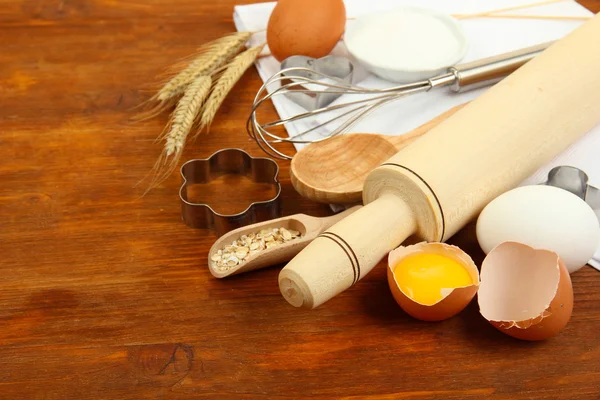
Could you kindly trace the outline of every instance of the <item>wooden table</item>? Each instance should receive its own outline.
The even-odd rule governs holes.
[[[2,278],[0,289],[0,399],[126,399],[159,398],[297,398],[312,396],[319,398],[444,399],[573,399],[600,399],[600,273],[588,267],[572,275],[576,304],[571,322],[559,336],[542,343],[524,343],[500,334],[479,316],[476,301],[457,317],[437,324],[414,321],[397,307],[387,287],[384,266],[380,265],[359,284],[314,311],[298,310],[286,304],[277,286],[278,267],[224,280],[214,279],[207,270],[207,251],[216,237],[211,232],[190,229],[181,222],[177,191],[180,182],[176,172],[160,188],[139,199],[142,189],[134,186],[150,169],[161,148],[152,142],[167,121],[167,114],[143,123],[131,124],[132,108],[149,96],[144,91],[172,61],[190,54],[198,45],[232,30],[232,7],[241,0],[193,1],[28,0],[3,2],[0,11],[0,239]],[[218,115],[211,132],[187,148],[183,158],[204,157],[223,147],[240,147],[257,156],[262,154],[244,132],[244,123],[252,99],[261,82],[253,69],[240,81]],[[329,214],[328,208],[300,198],[289,183],[288,162],[280,162],[284,213]],[[453,239],[481,262],[471,225]],[[583,2],[591,10],[600,12],[600,0]],[[237,194],[226,192],[224,202]]]

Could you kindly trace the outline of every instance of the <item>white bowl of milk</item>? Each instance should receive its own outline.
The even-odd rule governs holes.
[[[403,83],[418,81],[430,78],[443,72],[460,61],[465,56],[468,45],[466,36],[459,22],[451,16],[434,10],[412,6],[404,6],[387,11],[367,14],[360,16],[349,24],[344,35],[344,43],[349,53],[369,71],[388,81]]]

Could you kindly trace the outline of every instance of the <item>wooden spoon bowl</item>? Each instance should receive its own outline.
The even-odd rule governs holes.
[[[438,125],[464,106],[460,105],[451,109],[412,131],[400,136],[391,136],[371,134],[348,134],[337,136],[322,142],[313,143],[299,151],[292,159],[290,172],[292,184],[298,193],[307,198],[318,202],[340,204],[358,203],[362,201],[362,188],[367,175],[376,167],[434,127]]]

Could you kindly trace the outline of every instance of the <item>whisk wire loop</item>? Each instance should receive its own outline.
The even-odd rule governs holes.
[[[290,160],[292,157],[275,148],[274,144],[284,143],[305,144],[323,141],[348,131],[361,120],[378,108],[386,104],[411,94],[430,90],[433,86],[429,80],[401,85],[383,89],[373,89],[351,84],[339,79],[308,68],[300,67],[290,67],[282,70],[265,81],[255,96],[251,112],[246,125],[248,133],[264,152],[273,157]],[[257,113],[265,102],[279,96],[289,96],[293,94],[302,94],[313,97],[323,94],[352,95],[367,95],[367,97],[351,101],[335,103],[298,113],[292,116],[260,124]],[[291,134],[287,137],[282,137],[272,132],[272,128],[284,126]],[[291,133],[297,130],[293,123],[309,120],[309,128],[296,133]],[[320,118],[322,114],[333,113],[330,118]],[[329,128],[335,122],[340,123],[335,127]],[[305,137],[310,134],[314,134],[309,139]]]

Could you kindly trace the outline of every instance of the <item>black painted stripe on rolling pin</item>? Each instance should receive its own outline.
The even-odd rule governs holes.
[[[427,187],[433,195],[436,201],[440,211],[442,219],[442,230],[440,239],[437,241],[442,242],[445,234],[445,227],[446,227],[444,214],[443,209],[441,203],[438,198],[432,187],[418,174],[414,171],[402,165],[393,163],[385,163],[380,166],[393,166],[401,168],[411,173],[422,181]]]
[[[326,238],[332,241],[339,246],[344,252],[350,261],[350,263],[352,266],[352,274],[353,272],[352,285],[354,285],[358,280],[358,275],[359,271],[357,263],[358,263],[358,259],[354,253],[354,252],[343,239],[341,244],[339,240],[336,236],[330,236],[332,232],[324,232],[316,237],[321,237]],[[343,245],[346,244],[346,246]]]
[[[361,273],[359,260],[356,254],[350,245],[340,236],[332,232],[326,231],[319,236],[327,237],[336,242],[345,251],[351,262],[354,272],[354,279],[352,285],[356,284],[360,278]]]

